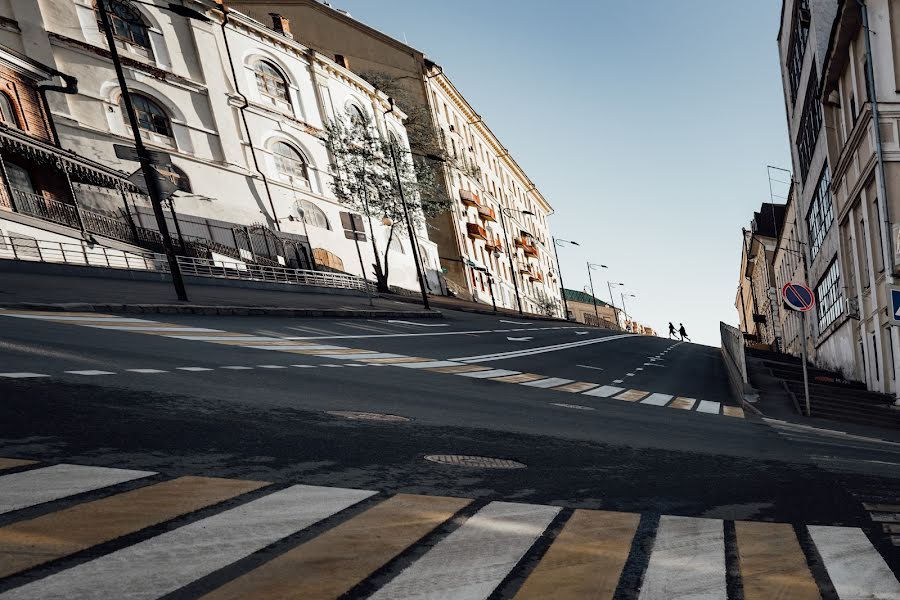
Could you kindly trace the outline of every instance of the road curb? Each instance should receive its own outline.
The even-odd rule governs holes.
[[[0,309],[52,311],[59,312],[82,312],[148,314],[176,314],[230,316],[265,316],[319,318],[396,318],[441,319],[444,315],[438,311],[413,310],[407,311],[368,309],[321,309],[274,307],[198,305],[192,304],[127,304],[105,303],[0,303]]]

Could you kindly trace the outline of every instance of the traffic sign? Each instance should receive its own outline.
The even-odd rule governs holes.
[[[114,150],[117,157],[123,160],[135,161],[136,162],[140,160],[136,147],[119,144],[114,144]],[[145,149],[149,158],[152,163],[162,165],[167,165],[171,164],[171,156],[167,153],[155,150]]]
[[[153,166],[152,169],[158,182],[161,193],[164,199],[175,193],[178,189],[174,182],[168,177],[161,173],[157,167]],[[145,194],[149,194],[142,168],[138,170],[131,174],[128,178],[135,186],[142,190]]]
[[[900,289],[893,288],[889,288],[890,294],[891,306],[890,310],[891,310],[890,320],[893,325],[900,325]]]
[[[805,285],[801,283],[789,282],[782,289],[782,296],[785,303],[791,309],[802,312],[806,312],[812,309],[815,302],[813,292]]]

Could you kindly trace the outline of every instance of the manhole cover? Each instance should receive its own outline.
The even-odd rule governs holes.
[[[525,464],[512,460],[478,456],[462,455],[426,455],[425,459],[432,462],[464,467],[495,469],[515,469],[526,468]]]
[[[376,413],[355,411],[327,411],[327,414],[353,420],[383,421],[384,422],[406,422],[411,419],[397,415]]]

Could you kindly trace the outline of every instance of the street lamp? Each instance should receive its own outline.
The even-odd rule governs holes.
[[[565,310],[564,317],[568,322],[569,318],[569,314],[561,270],[557,248],[568,244],[576,246],[580,245],[579,243],[571,240],[557,239],[553,236],[552,238],[554,245],[554,251],[556,255],[556,259],[560,284],[560,289],[563,302],[564,312]]]
[[[511,248],[509,243],[509,239],[504,217],[507,216],[512,219],[517,220],[512,215],[513,212],[517,212],[524,216],[535,216],[533,212],[526,210],[522,211],[515,209],[511,209],[500,205],[501,226],[504,234],[504,242],[507,247],[507,254],[510,270],[510,274],[512,278],[517,302],[518,314],[523,315],[522,305],[518,287],[516,274],[512,259]]]
[[[624,283],[618,283],[612,282],[612,283],[608,281],[608,287],[610,295],[610,299],[612,307],[613,307],[617,325],[618,325],[618,310],[615,306],[614,299],[611,286],[614,285],[620,286],[624,286]],[[624,327],[624,322],[623,325]]]
[[[622,293],[620,293],[621,298],[623,307],[623,311],[626,320],[629,318],[625,304],[625,300],[624,299],[626,296],[623,291]],[[627,294],[628,297],[636,298],[637,297],[633,294]]]
[[[138,122],[125,78],[106,5],[111,0],[100,0],[97,4],[100,19],[120,88],[122,100],[134,138],[135,147],[163,245],[176,293],[180,302],[188,300],[180,268],[170,236],[162,205],[162,195],[157,174],[141,136]],[[203,21],[210,21],[205,15],[196,11],[170,3],[167,9],[178,15]]]
[[[596,298],[593,286],[591,273],[592,269],[609,268],[605,265],[599,264],[594,264],[587,261],[587,267],[589,278],[592,299],[595,313],[595,317],[597,321],[597,326],[599,327],[600,322]]]

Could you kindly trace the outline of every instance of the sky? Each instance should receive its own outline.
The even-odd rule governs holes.
[[[667,322],[683,323],[693,341],[719,346],[719,322],[738,323],[734,302],[739,279],[742,227],[747,227],[762,202],[770,202],[769,166],[791,167],[776,41],[781,0],[574,0],[552,3],[529,0],[455,0],[451,2],[412,0],[331,0],[332,5],[349,11],[353,17],[419,49],[442,67],[555,209],[549,225],[554,236],[581,244],[559,249],[564,286],[579,290],[588,285],[587,261],[609,266],[594,273],[596,297],[609,302],[608,281],[627,284],[613,288],[615,304],[621,308],[620,292],[624,290],[627,312],[666,336]],[[784,202],[787,185],[772,183],[777,202]],[[785,181],[788,175],[772,171],[773,178]]]

